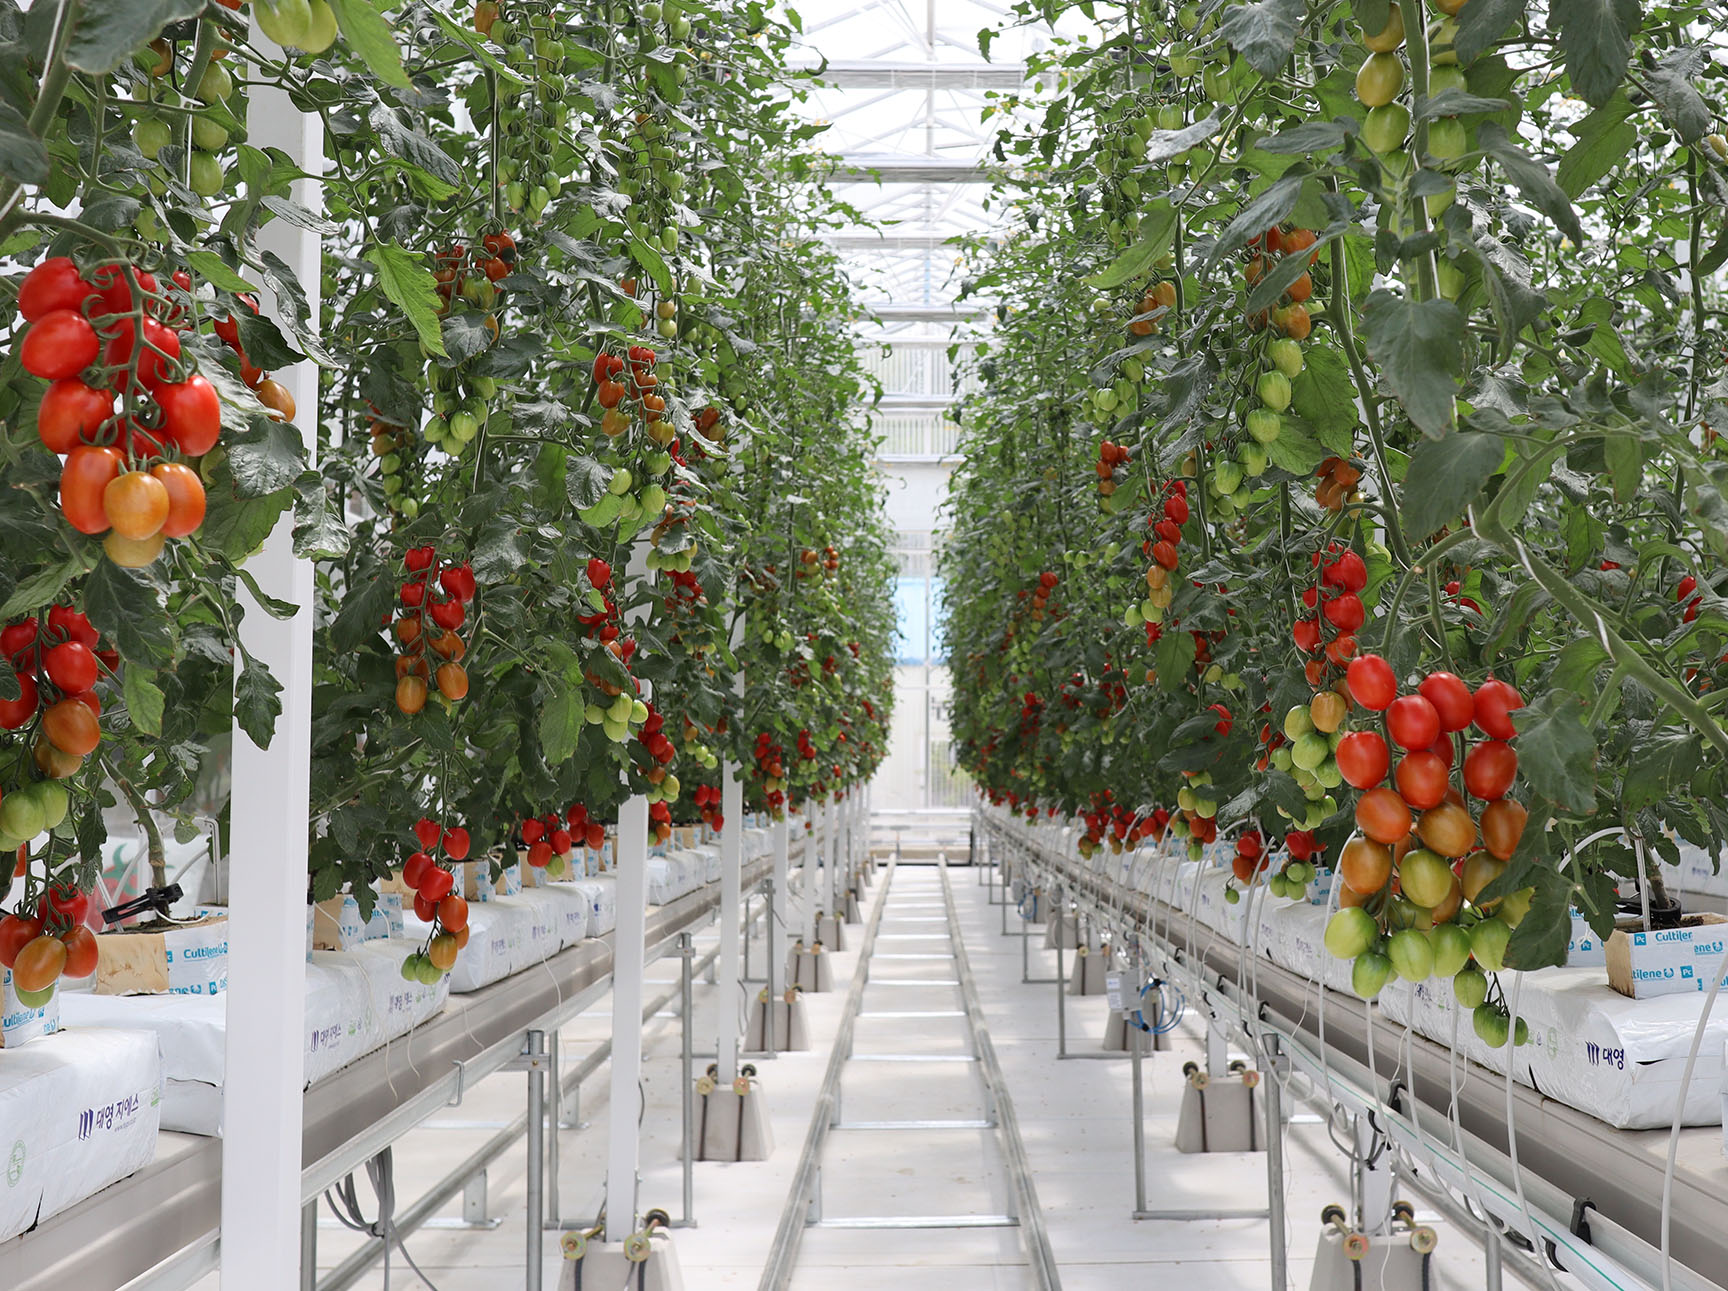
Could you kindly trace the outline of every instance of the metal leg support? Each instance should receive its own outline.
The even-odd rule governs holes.
[[[1288,1064],[1282,1057],[1280,1043],[1274,1035],[1264,1037],[1263,1088],[1265,1096],[1268,1189],[1268,1216],[1271,1274],[1271,1286],[1277,1291],[1284,1291],[1288,1284],[1283,1149],[1282,1088],[1281,1079]]]
[[[316,1291],[317,1281],[317,1220],[319,1201],[315,1198],[302,1206],[300,1257],[300,1291]]]
[[[1066,998],[1067,990],[1065,957],[1062,942],[1061,927],[1059,922],[1056,940],[1056,952],[1057,970],[1055,979],[1058,999],[1057,1017],[1058,1027],[1058,1058],[1066,1058]],[[1058,910],[1058,921],[1062,915]]]
[[[694,949],[692,935],[686,932],[679,935],[679,947],[682,967],[680,984],[682,1024],[681,1051],[682,1086],[682,1208],[681,1227],[694,1226],[693,1211],[693,1167],[695,1151],[694,1134],[694,1116],[693,987],[693,969]]]
[[[547,1034],[547,1105],[545,1149],[546,1167],[545,1200],[545,1222],[548,1227],[557,1228],[560,1224],[559,1171],[561,1105],[560,1072],[561,1043],[558,1031],[554,1029]]]
[[[543,1272],[543,1207],[545,1115],[545,1033],[536,1030],[527,1032],[527,1105],[526,1234],[526,1262],[524,1288],[528,1291],[541,1291]]]

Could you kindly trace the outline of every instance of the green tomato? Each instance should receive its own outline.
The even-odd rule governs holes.
[[[648,711],[645,704],[640,700],[631,700],[629,721],[633,724],[640,724],[646,721],[648,716]]]
[[[1378,936],[1378,928],[1373,917],[1360,907],[1350,907],[1339,910],[1328,920],[1323,937],[1325,948],[1336,958],[1354,960],[1368,951]]]
[[[52,982],[38,991],[30,991],[20,990],[14,987],[14,993],[17,997],[20,1004],[27,1008],[40,1008],[44,1006],[53,998],[58,982]]]
[[[657,484],[651,484],[642,490],[639,500],[643,514],[650,517],[659,517],[665,510],[667,503],[667,495],[665,489]]]
[[[1249,441],[1239,446],[1238,457],[1247,478],[1257,479],[1264,475],[1269,466],[1269,454],[1264,446],[1257,442]]]
[[[10,837],[26,841],[34,838],[45,829],[46,815],[42,806],[32,794],[13,792],[0,801],[0,831]]]
[[[1456,991],[1456,979],[1468,961],[1471,953],[1471,942],[1468,933],[1453,923],[1437,924],[1429,934],[1434,956],[1434,972],[1436,976],[1454,978]]]
[[[401,966],[400,975],[404,981],[415,982],[419,980],[419,972],[421,957],[417,952],[409,955],[405,958]]]
[[[1212,480],[1220,497],[1234,494],[1242,482],[1242,470],[1234,461],[1222,460],[1217,462],[1214,468]]]
[[[1256,393],[1264,405],[1275,413],[1282,413],[1289,407],[1292,393],[1289,378],[1280,370],[1274,369],[1262,373],[1257,380]]]
[[[1454,169],[1453,163],[1457,162],[1469,149],[1469,131],[1458,118],[1441,118],[1430,122],[1428,134],[1428,151],[1430,156],[1440,163],[1441,169]]]
[[[1404,895],[1418,906],[1432,908],[1441,904],[1450,895],[1454,876],[1451,867],[1441,857],[1426,848],[1419,847],[1406,854],[1399,865],[1401,889]]]
[[[1273,341],[1268,347],[1268,357],[1278,371],[1288,378],[1293,378],[1302,372],[1304,365],[1304,358],[1301,344],[1294,339],[1286,337]]]
[[[630,492],[634,482],[631,472],[626,468],[619,468],[613,475],[608,484],[608,492],[615,496],[622,496]]]
[[[1472,953],[1478,964],[1488,971],[1500,971],[1505,965],[1505,951],[1513,930],[1508,924],[1496,918],[1480,921],[1471,932]]]
[[[1287,711],[1283,724],[1283,731],[1287,739],[1294,741],[1315,729],[1308,705],[1299,704],[1293,706]]]
[[[605,722],[607,717],[606,709],[600,705],[591,703],[584,708],[584,719],[588,724],[599,725]]]
[[[1453,976],[1453,985],[1455,998],[1462,1007],[1474,1010],[1485,1001],[1488,989],[1488,978],[1480,969],[1469,967],[1461,970]]]
[[[1247,414],[1246,421],[1246,429],[1251,438],[1260,445],[1270,445],[1278,440],[1283,425],[1279,413],[1267,408],[1257,408]]]
[[[311,19],[306,33],[299,43],[299,47],[309,54],[316,55],[325,52],[335,41],[338,31],[336,15],[328,0],[311,0],[309,4]]]
[[[435,985],[443,978],[444,974],[429,957],[422,957],[418,966],[418,980],[421,984],[430,986]]]
[[[1311,730],[1300,735],[1295,741],[1293,749],[1293,757],[1294,765],[1314,772],[1330,755],[1330,748],[1325,736],[1317,732]]]
[[[1181,78],[1193,77],[1201,71],[1201,59],[1195,54],[1187,41],[1173,43],[1169,48],[1168,55],[1169,68],[1172,75]]]
[[[161,118],[147,117],[139,120],[135,125],[133,135],[135,144],[144,157],[155,160],[163,148],[173,142],[173,134],[171,126]]]
[[[189,176],[190,186],[194,192],[203,197],[213,197],[222,191],[226,180],[224,169],[216,157],[207,152],[194,151],[191,156]]]
[[[1373,152],[1384,157],[1400,149],[1409,133],[1411,122],[1410,112],[1403,104],[1394,102],[1372,109],[1367,115],[1362,128],[1362,140]]]
[[[215,121],[200,115],[192,118],[191,135],[194,146],[209,152],[216,152],[225,146],[229,139],[229,133],[225,128]]]
[[[1392,961],[1385,955],[1372,950],[1355,957],[1352,969],[1352,988],[1359,998],[1366,1000],[1373,999],[1384,987],[1391,975],[1393,968]]]
[[[1494,1004],[1484,1003],[1475,1008],[1472,1013],[1472,1023],[1475,1033],[1488,1047],[1497,1049],[1505,1046],[1509,1035],[1510,1020],[1507,1014]]]
[[[231,95],[234,87],[231,76],[221,62],[212,61],[208,66],[200,81],[197,91],[197,97],[204,102],[226,101]]]
[[[1434,973],[1435,959],[1433,949],[1426,935],[1419,931],[1408,929],[1393,933],[1388,942],[1388,954],[1395,970],[1403,979],[1413,982],[1424,981]]]
[[[1274,750],[1271,756],[1271,765],[1278,770],[1287,772],[1291,769],[1293,762],[1290,748],[1286,745]]]
[[[1241,899],[1241,895],[1238,889],[1233,886],[1227,886],[1224,892],[1224,899],[1226,903],[1233,906],[1239,903]]]
[[[308,0],[254,0],[253,13],[259,27],[265,36],[284,48],[297,47],[306,39],[312,23],[312,16]]]

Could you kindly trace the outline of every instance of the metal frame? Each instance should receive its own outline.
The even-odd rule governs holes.
[[[1511,1234],[1589,1287],[1627,1291],[1664,1285],[1658,1246],[1664,1153],[1648,1145],[1652,1136],[1618,1131],[1518,1084],[1508,1093],[1502,1076],[1462,1081],[1458,1091],[1459,1129],[1445,1114],[1451,1098],[1449,1050],[1435,1042],[1390,1026],[1368,1033],[1347,1023],[1363,1009],[1360,1001],[1329,991],[1330,1019],[1322,1041],[1314,998],[1321,985],[1259,957],[1245,985],[1242,949],[1174,909],[1087,870],[1072,859],[1045,849],[1015,827],[981,811],[985,828],[1014,841],[1031,865],[1062,876],[1105,917],[1125,922],[1124,931],[1139,937],[1157,975],[1179,982],[1193,1003],[1210,1011],[1239,1038],[1258,1046],[1269,1039],[1324,1100],[1353,1114],[1373,1114],[1378,1128],[1407,1151],[1428,1187],[1458,1190],[1486,1208],[1490,1222],[1474,1221],[1478,1232]],[[1718,1287],[1696,1270],[1728,1267],[1728,1234],[1721,1222],[1720,1176],[1682,1163],[1673,1182],[1673,1286],[1696,1291]],[[1519,1121],[1517,1182],[1505,1145],[1509,1115]],[[1719,1132],[1708,1128],[1682,1132],[1707,1148],[1714,1168]],[[1574,1208],[1588,1196],[1588,1225],[1575,1226]],[[1491,1260],[1502,1242],[1487,1242]]]

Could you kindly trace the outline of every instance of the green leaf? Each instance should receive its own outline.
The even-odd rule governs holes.
[[[247,292],[257,292],[258,288],[239,275],[215,252],[204,250],[189,250],[185,257],[190,268],[207,281],[220,289],[234,293]]]
[[[275,295],[278,314],[283,325],[304,354],[324,367],[334,368],[339,366],[319,338],[306,296],[294,273],[286,263],[273,252],[265,251],[261,257],[261,272],[265,282]]]
[[[1706,72],[1706,64],[1702,52],[1695,46],[1670,50],[1659,59],[1654,67],[1643,71],[1642,80],[1656,101],[1663,117],[1671,124],[1681,142],[1690,144],[1700,138],[1711,125],[1711,112],[1692,81]]]
[[[485,315],[477,311],[464,311],[447,317],[442,322],[442,352],[455,363],[462,363],[486,351],[494,343],[491,328],[487,326]]]
[[[1249,3],[1237,4],[1225,8],[1220,15],[1219,30],[1225,38],[1257,72],[1268,79],[1277,76],[1290,58],[1305,9],[1304,0],[1255,0]]]
[[[568,458],[565,479],[565,490],[571,505],[578,510],[586,510],[599,502],[600,498],[606,495],[613,471],[591,456],[579,455]]]
[[[1457,14],[1458,30],[1454,43],[1458,62],[1467,67],[1501,38],[1510,26],[1522,16],[1525,10],[1525,0],[1473,0]]]
[[[253,573],[244,567],[239,567],[235,572],[244,585],[253,602],[270,617],[280,621],[286,621],[293,618],[298,612],[298,607],[292,603],[282,600],[264,592]]]
[[[1185,690],[1189,683],[1196,651],[1196,644],[1190,632],[1169,628],[1152,648],[1160,687],[1167,692]]]
[[[395,42],[390,23],[379,13],[372,0],[330,0],[344,40],[365,62],[374,75],[387,84],[400,88],[408,88],[410,82],[403,68],[400,52]]]
[[[1315,342],[1306,348],[1304,369],[1292,381],[1292,408],[1312,426],[1321,443],[1334,455],[1349,456],[1360,421],[1355,388],[1346,357],[1338,348]]]
[[[1585,723],[1585,703],[1574,692],[1552,687],[1523,708],[1512,711],[1520,773],[1537,793],[1563,810],[1576,814],[1587,814],[1595,810],[1597,743]]]
[[[230,437],[228,460],[237,495],[243,498],[256,498],[274,494],[292,485],[306,467],[306,451],[298,431],[290,423],[266,420]]]
[[[349,532],[326,490],[322,477],[314,471],[301,474],[295,486],[293,542],[295,554],[303,558],[339,559],[347,554],[351,540]]]
[[[1627,434],[1609,434],[1604,441],[1605,458],[1617,502],[1627,503],[1636,495],[1640,483],[1643,460],[1642,445],[1635,436]]]
[[[141,571],[123,568],[103,559],[84,583],[83,606],[93,625],[111,640],[124,660],[154,668],[166,667],[172,660],[176,643],[162,588]]]
[[[1552,0],[1547,24],[1550,31],[1558,30],[1558,43],[1563,52],[1565,69],[1575,91],[1592,106],[1602,106],[1623,81],[1632,53],[1631,35],[1640,27],[1641,15],[1638,0]]]
[[[632,236],[629,243],[631,257],[641,268],[651,276],[662,295],[671,295],[673,288],[673,281],[668,267],[661,253],[640,237]]]
[[[256,551],[271,533],[280,516],[292,502],[292,489],[285,488],[261,497],[240,497],[225,467],[207,488],[207,511],[205,519],[197,534],[197,541],[201,547],[218,553],[232,563],[239,563]]]
[[[438,315],[439,300],[435,278],[418,253],[411,252],[394,243],[374,243],[365,250],[364,257],[376,269],[380,286],[386,295],[403,313],[414,328],[422,344],[436,355],[447,357]]]
[[[1176,212],[1166,201],[1152,205],[1144,214],[1139,229],[1139,240],[1119,255],[1106,269],[1085,279],[1087,284],[1101,290],[1109,290],[1146,275],[1154,262],[1168,247],[1176,226]]]
[[[1256,146],[1262,151],[1276,155],[1324,155],[1341,146],[1350,132],[1342,122],[1312,121],[1287,129],[1260,141]]]
[[[1560,157],[1555,177],[1561,189],[1575,199],[1595,184],[1628,156],[1638,137],[1637,128],[1626,121],[1634,107],[1624,93],[1618,92],[1605,105],[1593,111],[1570,130],[1577,141]]]
[[[1498,357],[1509,360],[1517,336],[1540,316],[1549,304],[1546,295],[1532,286],[1530,265],[1515,249],[1489,235],[1473,241],[1500,335]]]
[[[1530,907],[1509,940],[1506,951],[1507,965],[1525,971],[1564,964],[1571,935],[1570,887],[1565,878],[1552,871],[1540,870],[1535,874],[1537,891]]]
[[[1568,691],[1588,693],[1594,690],[1597,671],[1611,658],[1605,648],[1592,637],[1578,637],[1569,642],[1559,653],[1549,680],[1551,685]]]
[[[1369,351],[1414,423],[1427,437],[1438,438],[1452,426],[1462,360],[1464,316],[1452,302],[1444,300],[1412,301],[1383,288],[1372,292],[1365,305],[1362,327]]]
[[[549,766],[556,766],[568,760],[575,752],[585,723],[581,664],[575,653],[560,642],[547,642],[547,649],[555,666],[546,670],[548,692],[543,698],[538,723],[538,733],[544,758]]]
[[[0,100],[0,175],[17,184],[39,185],[49,177],[50,159],[45,146],[30,130],[26,117],[10,104]]]
[[[134,663],[124,666],[122,678],[123,695],[128,713],[134,727],[145,734],[160,735],[166,697],[155,681],[155,672]]]
[[[1301,193],[1303,182],[1308,176],[1306,167],[1298,164],[1274,182],[1234,217],[1221,233],[1206,263],[1208,275],[1224,257],[1287,218]]]
[[[1407,479],[1423,481],[1422,488],[1404,488],[1402,518],[1406,534],[1414,541],[1423,541],[1466,510],[1504,461],[1504,443],[1498,435],[1478,432],[1456,432],[1437,439],[1422,439],[1411,456]]]
[[[167,24],[197,15],[205,9],[205,0],[85,0],[76,26],[66,47],[65,62],[75,70],[97,75],[110,73],[137,50],[156,38]]]
[[[1309,475],[1326,456],[1326,450],[1291,419],[1287,418],[1277,439],[1266,446],[1269,459],[1274,466],[1300,476]]]
[[[1141,160],[1142,164],[1151,164],[1170,160],[1202,144],[1218,132],[1224,122],[1215,113],[1181,129],[1170,131],[1155,130],[1147,139],[1146,152]]]
[[[85,572],[88,567],[79,555],[70,555],[62,560],[41,568],[18,584],[0,607],[0,619],[10,620],[21,615],[32,613],[56,600],[69,581]]]
[[[242,666],[235,683],[233,717],[244,733],[261,749],[267,749],[275,732],[275,725],[282,711],[281,696],[282,687],[266,668],[249,655],[242,654]]]
[[[1546,215],[1578,246],[1585,242],[1584,232],[1570,201],[1546,166],[1534,159],[1513,141],[1498,122],[1484,122],[1477,130],[1478,146],[1495,158],[1522,195]]]
[[[1649,732],[1634,743],[1622,785],[1622,803],[1624,811],[1635,812],[1672,795],[1686,793],[1703,759],[1702,737],[1690,729],[1666,728]]]

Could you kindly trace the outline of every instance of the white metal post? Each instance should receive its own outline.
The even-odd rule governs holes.
[[[841,809],[831,798],[825,804],[825,850],[827,858],[830,899],[830,910],[838,923],[843,922],[843,897],[844,887],[841,875],[840,827]]]
[[[789,846],[790,818],[784,817],[774,822],[772,835],[773,855],[772,865],[773,879],[772,908],[768,918],[780,928],[789,928]],[[768,980],[770,1009],[768,1026],[772,1026],[772,1009],[785,987],[785,967],[783,959],[769,955]]]
[[[283,622],[267,616],[242,585],[236,590],[245,614],[241,631],[246,647],[282,686],[282,707],[269,748],[260,750],[236,724],[233,731],[230,855],[229,977],[224,1090],[221,1205],[221,1284],[232,1291],[289,1291],[300,1286],[305,911],[307,899],[312,647],[314,583],[312,563],[293,555],[292,517],[285,514],[247,567],[267,595],[299,606],[296,616]],[[316,176],[323,166],[322,121],[299,111],[282,91],[261,83],[252,89],[248,113],[249,141],[258,148],[279,148],[301,169]],[[316,321],[320,305],[321,251],[317,234],[278,219],[259,232],[257,247],[278,254],[298,276]],[[299,408],[300,433],[311,456],[317,446],[318,377],[311,361],[275,372]],[[323,208],[320,181],[300,180],[293,185],[293,198],[316,213]],[[253,25],[252,40],[267,53],[279,52]]]
[[[741,875],[742,787],[736,762],[727,761],[723,768],[722,799],[723,826],[721,840],[722,869],[721,890],[721,932],[718,1016],[719,1020],[718,1067],[722,1085],[729,1085],[738,1075],[739,1027],[738,1000],[741,978]]]
[[[803,857],[805,912],[809,933],[807,944],[814,944],[819,934],[818,915],[821,903],[821,890],[818,880],[818,868],[821,858],[821,839],[819,813],[815,804],[806,801],[804,813],[806,829]]]
[[[620,1241],[636,1230],[637,1206],[639,1085],[642,1062],[641,1027],[644,976],[646,905],[646,867],[649,823],[647,798],[638,794],[627,799],[620,809],[615,868],[618,906],[614,942],[611,1058],[610,1063],[610,1133],[606,1187],[606,1231],[610,1241]]]

